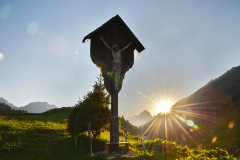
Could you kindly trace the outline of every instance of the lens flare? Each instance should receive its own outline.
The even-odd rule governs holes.
[[[179,118],[182,122],[186,123],[186,120],[184,118],[180,117]]]
[[[212,143],[214,143],[217,139],[216,135],[212,140]]]
[[[0,10],[0,19],[3,20],[7,19],[11,11],[11,6],[8,4],[4,5]]]
[[[194,123],[193,128],[197,130],[199,127],[195,124]]]
[[[194,126],[194,122],[190,120],[187,120],[186,122],[188,126]]]
[[[38,29],[38,23],[35,21],[31,22],[28,26],[27,31],[28,34],[33,35],[35,34]]]
[[[232,129],[234,126],[234,122],[232,121],[230,121],[229,125],[228,123],[228,128]]]
[[[101,67],[99,66],[96,67],[100,70],[101,70]]]
[[[112,73],[108,71],[107,74],[107,75],[112,76]]]
[[[1,52],[0,55],[0,62],[4,57],[4,56]]]

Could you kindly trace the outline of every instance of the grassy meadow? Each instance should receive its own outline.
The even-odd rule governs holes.
[[[67,121],[71,108],[65,107],[66,108],[55,109],[39,114],[28,113],[20,114],[13,116],[0,116],[0,159],[14,159],[18,160],[35,159],[89,159],[88,142],[88,138],[87,133],[78,136],[78,146],[77,150],[74,146],[74,137],[71,137],[66,131]],[[103,151],[105,146],[105,142],[109,141],[110,134],[107,130],[101,133],[101,137],[93,140],[93,151]],[[132,146],[138,142],[130,137],[129,138],[131,141]],[[124,142],[125,138],[121,136],[119,140]]]
[[[66,107],[58,109],[54,109],[41,114],[23,113],[13,116],[0,116],[0,159],[9,160],[25,160],[29,159],[40,160],[65,160],[69,159],[73,160],[78,159],[90,159],[89,152],[88,138],[87,133],[82,134],[78,136],[78,147],[74,148],[74,137],[71,137],[66,131],[66,124],[71,108]],[[153,159],[233,159],[237,160],[238,159],[226,151],[220,148],[210,149],[204,149],[199,147],[193,148],[189,148],[185,146],[178,145],[174,142],[169,142],[159,139],[143,141],[147,151],[147,155],[145,155],[140,142],[140,139],[130,135],[129,134],[128,139],[130,142],[130,150],[140,153],[136,156],[131,156],[113,157],[107,159],[146,159],[144,160]],[[109,141],[110,136],[108,131],[104,131],[99,138],[93,140],[93,152],[104,151],[105,143]],[[94,155],[91,159],[106,159],[106,158]],[[125,137],[122,133],[119,141],[125,141]]]

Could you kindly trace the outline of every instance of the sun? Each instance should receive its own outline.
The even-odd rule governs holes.
[[[172,103],[168,101],[163,101],[159,103],[157,107],[157,112],[160,113],[160,112],[163,113],[169,113],[171,109],[172,105]]]

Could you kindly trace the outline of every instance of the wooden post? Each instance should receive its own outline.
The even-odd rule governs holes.
[[[125,140],[127,143],[127,137],[128,127],[129,121],[127,119],[126,131],[126,140]]]
[[[75,148],[77,148],[77,134],[75,130]],[[76,115],[76,123],[78,120],[78,115]]]
[[[92,155],[92,145],[91,132],[91,124],[92,123],[88,122],[88,132],[89,140],[89,144],[90,158]]]
[[[118,143],[119,141],[119,127],[118,110],[118,90],[115,90],[115,82],[114,82],[112,87],[111,104],[111,114],[110,131],[110,143]],[[118,28],[117,24],[114,24],[113,27],[113,38],[114,40],[118,40]],[[119,150],[119,145],[117,144],[113,145],[110,145],[110,152]],[[114,81],[114,77],[112,80]]]
[[[143,148],[146,155],[146,150],[144,145],[143,142],[141,129],[141,126],[139,126],[140,132],[140,134],[142,145]]]
[[[117,92],[113,86],[113,94],[111,96],[111,115],[110,132],[110,143],[118,143],[119,141],[119,127],[118,110],[118,90]],[[115,145],[110,145],[110,149],[111,153],[113,151],[117,151],[119,149],[119,145],[117,144],[113,144]]]

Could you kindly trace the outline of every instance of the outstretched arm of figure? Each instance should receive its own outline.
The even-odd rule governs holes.
[[[108,49],[112,51],[113,49],[110,47],[109,46],[104,40],[103,37],[100,37],[100,38]]]
[[[122,51],[126,50],[132,43],[133,42],[129,42],[129,44],[122,49],[120,50]]]

